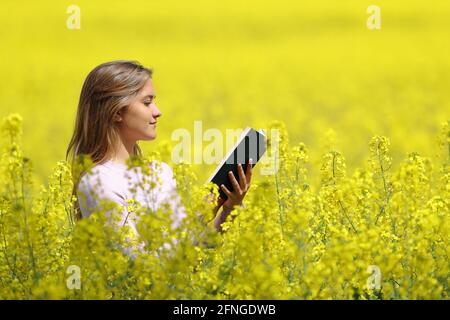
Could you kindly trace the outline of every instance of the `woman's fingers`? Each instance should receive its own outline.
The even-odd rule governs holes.
[[[250,183],[252,176],[252,165],[253,163],[252,159],[249,159],[249,164],[248,162],[246,176],[247,184],[251,184]]]
[[[234,176],[233,172],[231,171],[229,171],[229,174],[230,180],[234,188],[234,191],[238,193],[236,194],[242,194],[242,191],[239,185],[239,184]]]
[[[249,164],[248,162],[246,173],[244,173],[244,170],[241,164],[238,164],[238,172],[240,181],[238,182],[235,177],[232,171],[228,171],[229,178],[232,184],[233,188],[233,193],[223,184],[219,185],[228,198],[222,205],[229,204],[237,204],[242,203],[242,199],[244,198],[246,193],[249,188],[252,175],[252,159],[249,159]]]
[[[239,180],[240,187],[243,192],[247,191],[246,190],[246,183],[247,185],[246,177],[244,173],[244,171],[241,164],[238,164],[238,171],[240,179]]]
[[[222,184],[221,187],[225,194],[230,198],[232,195],[232,193],[227,189],[225,185]]]

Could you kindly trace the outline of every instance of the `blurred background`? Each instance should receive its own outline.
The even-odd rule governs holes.
[[[334,1],[289,1],[233,0],[218,2],[202,0],[180,1],[169,0],[87,1],[22,1],[2,0],[0,15],[0,118],[16,111],[24,117],[23,146],[25,155],[32,159],[37,177],[43,184],[57,161],[65,159],[65,153],[73,131],[78,100],[82,84],[89,71],[99,64],[110,60],[123,59],[137,60],[154,71],[153,80],[157,97],[156,102],[163,114],[158,123],[158,136],[155,141],[139,143],[144,151],[152,150],[165,141],[169,141],[172,131],[178,128],[194,129],[194,121],[203,120],[203,129],[218,128],[224,133],[227,128],[263,127],[272,120],[280,120],[285,123],[292,146],[304,141],[309,149],[313,176],[320,168],[317,164],[332,135],[336,137],[336,148],[344,153],[349,171],[366,161],[369,151],[368,142],[375,133],[390,138],[394,167],[411,151],[433,158],[437,151],[437,137],[441,123],[449,119],[450,103],[450,61],[449,57],[450,1],[366,1],[356,0]],[[368,7],[373,3],[381,8],[381,30],[367,29]],[[70,4],[80,7],[80,29],[68,29],[66,24]],[[215,165],[194,165],[200,179],[206,179]]]

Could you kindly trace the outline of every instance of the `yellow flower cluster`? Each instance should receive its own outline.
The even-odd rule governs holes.
[[[138,225],[139,237],[135,238],[127,225],[118,228],[108,219],[118,219],[117,205],[105,201],[100,210],[87,219],[74,220],[73,169],[64,161],[57,163],[47,185],[41,187],[39,192],[33,192],[32,169],[30,160],[24,157],[20,148],[21,118],[18,114],[3,119],[1,130],[6,142],[1,151],[0,176],[0,299],[449,299],[449,208],[450,190],[449,123],[443,124],[439,142],[445,155],[437,163],[411,152],[396,171],[392,170],[388,138],[376,135],[369,141],[370,157],[366,164],[349,175],[343,154],[332,148],[322,156],[320,186],[313,188],[308,176],[308,149],[303,143],[290,147],[286,128],[282,122],[274,122],[268,127],[278,129],[280,134],[278,161],[279,169],[276,173],[254,182],[243,206],[233,211],[234,219],[227,219],[223,226],[224,233],[217,233],[212,226],[214,204],[204,200],[212,189],[217,197],[217,186],[200,186],[190,166],[186,164],[173,166],[179,194],[188,214],[180,228],[171,228],[169,208],[161,208],[155,212],[131,199],[127,205],[131,215],[140,217]],[[156,152],[144,160],[132,159],[135,167],[162,156]],[[142,243],[145,251],[135,250]],[[269,141],[269,154],[273,143]]]

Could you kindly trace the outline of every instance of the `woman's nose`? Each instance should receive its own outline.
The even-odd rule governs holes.
[[[162,114],[156,105],[157,104],[154,104],[153,115],[154,118],[160,117]]]

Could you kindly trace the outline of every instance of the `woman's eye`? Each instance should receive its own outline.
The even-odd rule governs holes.
[[[153,102],[149,101],[146,101],[145,100],[144,105],[148,106]]]

